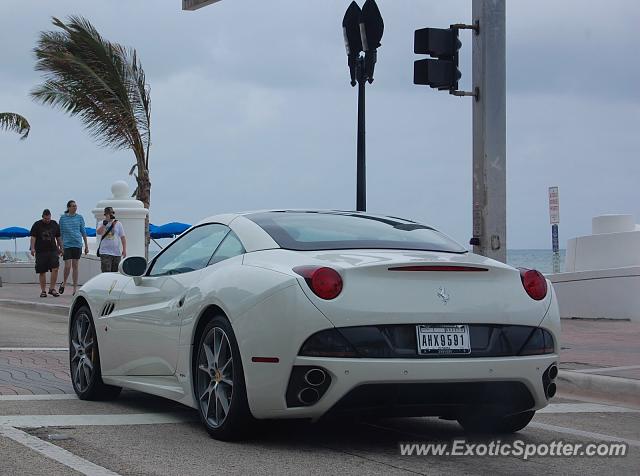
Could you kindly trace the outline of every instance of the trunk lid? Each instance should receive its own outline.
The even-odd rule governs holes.
[[[538,326],[549,307],[551,292],[541,301],[535,301],[526,294],[520,279],[519,271],[505,264],[471,253],[460,254],[394,250],[333,250],[321,251],[289,252],[299,256],[298,263],[331,267],[341,274],[343,281],[343,289],[340,295],[332,300],[324,300],[315,295],[302,277],[297,277],[308,299],[338,327],[383,324],[453,323],[466,324],[494,323]]]

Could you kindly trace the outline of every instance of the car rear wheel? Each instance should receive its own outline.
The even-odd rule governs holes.
[[[121,391],[120,387],[106,385],[102,380],[98,344],[94,325],[90,309],[86,306],[82,306],[73,313],[70,328],[69,339],[71,380],[74,390],[81,400],[111,400],[116,398]]]
[[[197,357],[194,364],[195,380],[195,388],[200,417],[208,432],[213,438],[227,441],[240,439],[246,434],[252,418],[248,405],[242,364],[238,345],[232,328],[225,316],[216,316],[207,325],[203,331],[199,340]]]
[[[527,411],[520,413],[506,416],[479,414],[469,414],[458,417],[458,422],[467,432],[478,433],[507,434],[514,433],[526,427],[535,415],[535,411]]]

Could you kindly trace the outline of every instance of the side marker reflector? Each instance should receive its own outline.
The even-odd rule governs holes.
[[[252,357],[252,362],[261,363],[277,363],[279,362],[279,358],[275,357]]]

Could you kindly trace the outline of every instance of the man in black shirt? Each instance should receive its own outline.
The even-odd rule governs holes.
[[[61,254],[62,246],[60,235],[60,229],[58,223],[51,219],[51,210],[45,209],[42,215],[42,220],[36,221],[30,229],[31,243],[30,247],[31,255],[36,257],[35,271],[39,274],[39,279],[41,290],[40,298],[47,298],[46,285],[46,273],[50,270],[51,276],[50,287],[48,293],[55,297],[60,295],[55,289],[59,265],[59,255]]]

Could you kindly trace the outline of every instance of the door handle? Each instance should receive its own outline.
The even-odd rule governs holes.
[[[184,296],[182,296],[178,302],[178,306],[179,308],[183,306],[186,296],[185,294]]]

